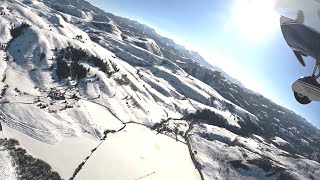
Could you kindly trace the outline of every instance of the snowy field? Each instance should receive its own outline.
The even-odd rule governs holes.
[[[85,165],[83,169],[76,179],[120,179],[127,180],[138,179],[146,176],[146,179],[159,180],[166,179],[170,180],[179,179],[184,179],[189,180],[199,179],[200,177],[190,158],[187,146],[169,137],[162,135],[157,135],[155,131],[151,131],[143,126],[131,124],[133,125],[127,125],[125,129],[116,134],[108,136],[106,140]]]

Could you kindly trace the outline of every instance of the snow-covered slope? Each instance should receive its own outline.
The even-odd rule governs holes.
[[[264,133],[265,129],[260,126],[260,119],[251,112],[224,98],[208,83],[186,71],[187,62],[191,66],[198,64],[188,57],[176,59],[168,58],[170,53],[180,57],[187,54],[198,55],[185,50],[179,46],[180,52],[165,52],[163,43],[170,40],[150,37],[145,26],[145,36],[139,32],[139,23],[127,24],[125,20],[104,12],[81,0],[56,1],[50,0],[37,1],[33,0],[1,0],[0,5],[1,9],[0,24],[1,59],[0,66],[1,92],[0,121],[4,126],[4,137],[17,139],[22,147],[32,156],[43,160],[64,179],[141,179],[145,178],[158,179],[226,179],[245,178],[260,179],[265,177],[276,178],[286,175],[284,169],[296,172],[291,177],[319,177],[320,164],[313,162],[310,170],[309,162],[304,164],[289,158],[283,158],[282,163],[274,162],[279,156],[280,152],[289,156],[290,154],[281,150],[262,136],[259,140],[251,139],[254,133]],[[272,164],[282,168],[269,176],[270,170],[255,164],[255,159],[264,159],[268,156],[273,158]],[[7,177],[20,178],[24,166],[18,163],[15,168],[6,167]],[[9,146],[3,145],[4,153],[0,154],[5,160],[0,163],[0,168],[10,161],[10,154],[5,154]],[[241,167],[250,167],[245,171],[239,170],[228,161],[233,161]],[[249,151],[247,157],[241,159],[239,152]],[[282,144],[285,140],[280,136],[274,141]],[[224,144],[233,143],[233,148],[223,148]],[[61,179],[54,172],[51,179]],[[303,166],[305,170],[295,170]],[[219,156],[221,160],[211,159]],[[265,152],[269,146],[272,150]]]
[[[15,170],[14,169],[12,160],[10,155],[8,151],[4,150],[3,151],[3,147],[1,150],[0,148],[0,172],[1,170],[0,179],[3,180],[13,180],[17,179],[16,176]]]

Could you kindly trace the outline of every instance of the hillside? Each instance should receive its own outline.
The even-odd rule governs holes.
[[[320,131],[294,112],[279,106],[271,101],[232,82],[220,72],[213,69],[198,53],[188,50],[169,39],[159,35],[152,29],[137,22],[108,13],[82,0],[0,0],[0,38],[1,42],[0,81],[1,94],[0,105],[0,121],[3,126],[3,138],[0,142],[0,169],[6,172],[0,175],[0,179],[172,179],[320,179]]]

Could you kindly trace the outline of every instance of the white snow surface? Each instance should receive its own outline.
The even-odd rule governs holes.
[[[279,145],[285,145],[289,144],[290,146],[290,143],[289,143],[283,139],[279,137],[275,137],[271,140],[274,142]]]
[[[190,158],[188,158],[189,154],[187,146],[171,138],[164,135],[157,135],[156,132],[150,130],[142,126],[133,124],[128,124],[124,130],[116,134],[108,136],[107,140],[102,145],[86,164],[80,174],[76,179],[118,179],[129,180],[141,178],[147,175],[146,179],[159,180],[165,179],[169,180],[182,179],[188,180],[199,179],[200,177]]]
[[[298,157],[291,156],[286,152],[281,150],[270,144],[264,142],[263,138],[256,136],[254,139],[250,138],[245,138],[232,133],[225,129],[209,125],[195,125],[191,137],[192,147],[197,152],[195,157],[203,168],[202,171],[204,173],[205,179],[276,179],[280,177],[276,169],[288,172],[292,179],[308,179],[312,177],[316,179],[320,177],[319,163],[298,156]],[[269,163],[273,166],[274,170],[263,170],[264,165]],[[242,167],[232,166],[233,161],[241,162]],[[260,159],[265,159],[265,161],[257,162]]]
[[[0,149],[0,180],[16,180],[17,178],[15,172],[15,167],[14,169],[13,163],[10,156],[8,151],[3,149]]]

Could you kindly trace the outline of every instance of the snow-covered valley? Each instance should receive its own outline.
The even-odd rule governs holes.
[[[320,131],[309,124],[301,117],[290,111],[273,103],[257,94],[248,92],[227,79],[219,72],[198,63],[202,60],[200,56],[161,36],[151,29],[136,22],[107,13],[82,0],[0,0],[0,86],[1,90],[0,109],[0,122],[3,127],[3,136],[0,142],[0,171],[0,179],[118,179],[122,180],[153,179],[320,179]]]

